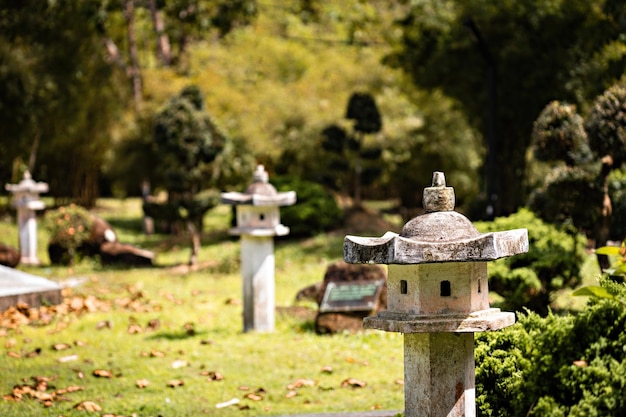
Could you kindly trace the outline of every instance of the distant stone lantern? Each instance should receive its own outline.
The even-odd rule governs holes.
[[[38,265],[40,262],[37,256],[37,232],[36,211],[45,209],[45,203],[39,199],[39,194],[48,192],[48,183],[36,182],[33,180],[29,171],[24,171],[23,178],[18,184],[6,184],[5,189],[13,194],[14,201],[13,203],[17,210],[18,218],[19,240],[20,252],[21,256],[20,263],[30,265]]]
[[[487,271],[487,261],[528,252],[528,238],[526,229],[480,234],[466,217],[454,211],[455,197],[453,188],[446,186],[444,173],[434,172],[432,186],[424,189],[423,202],[425,213],[407,222],[399,234],[388,232],[380,238],[346,236],[344,243],[344,260],[349,263],[373,263],[388,264],[388,309],[363,320],[365,328],[404,333],[405,401],[405,417],[475,416],[475,387],[474,332],[499,330],[516,322],[514,314],[489,307]]]
[[[280,217],[279,206],[293,205],[296,201],[296,195],[295,191],[279,192],[268,182],[269,176],[262,165],[258,165],[253,176],[253,182],[247,188],[244,193],[232,192],[222,193],[221,198],[222,203],[236,205],[236,227],[229,230],[232,235],[241,235],[241,264],[243,284],[244,332],[251,330],[262,332],[270,332],[274,330],[275,326],[274,236],[283,236],[289,234],[289,228],[280,223]]]

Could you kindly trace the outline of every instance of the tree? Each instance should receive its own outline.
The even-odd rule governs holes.
[[[521,179],[526,168],[525,157],[534,120],[545,104],[558,97],[583,107],[598,94],[622,75],[625,49],[620,37],[626,24],[623,7],[611,0],[597,2],[560,0],[547,2],[540,0],[501,1],[497,0],[427,0],[411,3],[404,18],[398,22],[403,34],[396,51],[388,56],[387,62],[406,71],[417,86],[430,89],[438,88],[461,103],[468,117],[481,132],[493,132],[496,151],[494,163],[498,174],[493,179],[497,196],[496,215],[512,213],[525,201],[527,191],[523,189]],[[491,126],[488,115],[493,115]]]
[[[15,161],[22,161],[38,179],[49,183],[53,197],[72,197],[82,205],[91,206],[99,193],[100,168],[104,159],[112,122],[126,102],[126,98],[118,88],[122,75],[104,59],[99,26],[101,4],[96,1],[13,1],[5,0],[0,3],[0,59],[3,63],[0,69],[0,81],[5,87],[0,90],[0,124],[5,127],[4,133],[9,140],[0,143],[0,173],[3,178],[9,178]]]
[[[376,146],[365,147],[365,135],[380,132],[382,128],[382,117],[374,99],[370,94],[357,92],[351,95],[348,101],[345,118],[353,122],[351,134],[337,124],[330,125],[322,130],[322,146],[330,155],[326,162],[327,174],[326,183],[336,189],[340,189],[346,192],[350,188],[353,199],[353,206],[361,209],[362,199],[362,185],[367,185],[373,182],[380,174],[382,170],[379,160],[382,152],[381,148]]]
[[[200,234],[202,230],[202,218],[207,211],[219,203],[219,194],[211,188],[216,178],[214,161],[223,152],[228,139],[204,110],[204,101],[198,87],[192,85],[183,89],[179,95],[171,99],[155,117],[153,137],[157,159],[152,167],[163,175],[162,184],[168,193],[168,206],[185,222],[192,239],[192,250],[189,263],[195,266],[200,246]]]
[[[584,120],[576,111],[575,106],[552,102],[544,109],[535,123],[532,140],[532,147],[536,159],[553,163],[553,170],[545,178],[542,186],[533,192],[528,205],[545,220],[555,223],[570,224],[585,232],[596,241],[596,247],[604,246],[611,235],[611,224],[613,209],[609,186],[609,176],[612,171],[621,167],[626,160],[626,87],[620,84],[616,84],[597,97],[590,112]],[[601,266],[608,267],[607,259],[600,257]],[[557,161],[564,161],[565,166],[554,165]]]

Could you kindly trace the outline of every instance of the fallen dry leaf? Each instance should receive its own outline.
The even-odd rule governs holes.
[[[160,351],[155,350],[151,350],[150,355],[150,356],[155,357],[165,357],[165,353],[164,353]]]
[[[97,369],[93,371],[93,375],[97,377],[105,378],[109,378],[113,377],[113,375],[110,371],[101,369]]]
[[[79,360],[79,356],[77,355],[70,355],[68,356],[62,357],[57,359],[58,362],[63,363]]]
[[[577,360],[573,362],[573,366],[574,365],[578,367],[587,367],[587,361],[583,360]]]
[[[399,385],[404,385],[404,380],[402,379],[396,379],[394,382]]]
[[[289,390],[285,396],[287,398],[292,398],[296,396],[297,396],[297,391],[293,390]]]
[[[112,325],[111,321],[107,320],[103,321],[101,321],[97,323],[96,328],[97,330],[101,330],[107,328],[107,329],[111,329],[112,327]]]
[[[140,379],[136,381],[136,386],[141,389],[146,387],[151,384],[150,383],[148,380],[144,379]]]
[[[80,403],[79,403],[74,406],[75,409],[82,411],[94,412],[101,411],[102,409],[98,404],[92,401],[84,401]]]
[[[136,324],[130,324],[128,327],[127,332],[130,334],[138,334],[143,332],[143,328],[140,325]]]
[[[287,390],[292,390],[303,387],[304,386],[313,386],[315,385],[315,381],[307,379],[298,379],[298,380],[294,382],[287,385]]]
[[[263,400],[263,398],[262,396],[255,393],[249,393],[245,395],[245,398],[247,398],[253,401],[259,401]]]
[[[167,386],[173,388],[184,385],[184,381],[183,381],[179,379],[175,379],[167,382]]]
[[[331,374],[333,372],[333,368],[330,366],[324,366],[321,370],[322,374],[323,373]]]
[[[367,384],[366,382],[358,380],[353,378],[350,378],[343,381],[342,380],[341,386],[344,387],[361,388],[366,386]]]
[[[22,357],[20,353],[15,352],[11,351],[8,351],[7,354],[9,356],[13,358],[14,358],[18,359]]]
[[[71,348],[71,345],[66,343],[57,343],[52,345],[52,349],[58,351],[69,349]]]
[[[221,373],[214,371],[203,371],[199,374],[203,376],[208,376],[207,380],[212,381],[220,381],[224,379],[223,375]]]
[[[184,360],[175,360],[171,365],[171,366],[173,369],[177,369],[189,366],[188,362]]]

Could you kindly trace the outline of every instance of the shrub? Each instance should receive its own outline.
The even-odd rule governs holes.
[[[528,253],[498,260],[489,264],[490,290],[501,296],[503,300],[499,306],[507,310],[521,311],[525,307],[543,315],[547,314],[549,306],[556,291],[565,288],[573,288],[581,282],[580,271],[585,258],[585,238],[571,229],[565,229],[545,223],[527,209],[523,209],[508,217],[497,218],[492,222],[478,222],[474,225],[482,232],[489,232],[523,228],[527,228],[529,236],[529,249]]]
[[[68,206],[62,206],[55,210],[51,210],[47,211],[44,217],[44,226],[48,230],[50,235],[49,250],[50,258],[53,263],[68,264],[72,264],[80,254],[79,250],[82,246],[90,237],[93,220],[90,214],[85,208],[72,204]],[[60,249],[59,254],[55,251]],[[51,248],[57,249],[51,251]]]
[[[477,415],[497,417],[555,416],[626,416],[626,398],[623,394],[626,386],[626,306],[626,287],[604,278],[602,282],[603,293],[609,294],[602,298],[594,297],[580,314],[561,317],[551,314],[544,318],[530,311],[518,316],[518,323],[502,331],[478,334],[476,352],[476,385]]]
[[[343,213],[334,198],[325,188],[318,184],[313,182],[301,180],[296,178],[283,176],[284,177],[277,177],[271,181],[278,191],[287,191],[294,190],[297,195],[297,200],[296,204],[291,206],[281,207],[281,222],[290,227],[290,236],[297,237],[311,236],[331,229],[339,225],[343,219]]]

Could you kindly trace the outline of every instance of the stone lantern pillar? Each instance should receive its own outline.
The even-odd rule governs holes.
[[[512,325],[515,320],[514,314],[489,307],[487,271],[487,261],[527,252],[528,246],[527,229],[480,234],[466,217],[454,211],[455,197],[453,188],[446,186],[444,173],[434,172],[432,186],[424,189],[423,203],[425,212],[406,223],[400,234],[389,232],[379,238],[346,236],[344,243],[344,260],[350,263],[373,263],[388,264],[388,309],[364,320],[364,327],[386,331],[404,333],[405,401],[405,417],[475,416],[475,386],[474,333],[497,330]]]
[[[222,193],[221,197],[222,203],[236,205],[236,227],[231,229],[229,233],[241,236],[241,264],[243,284],[243,304],[244,332],[251,330],[263,332],[272,332],[275,326],[274,236],[283,236],[289,234],[289,228],[280,223],[280,217],[279,206],[286,206],[294,204],[296,200],[296,195],[295,191],[279,192],[268,181],[268,175],[263,166],[258,164],[253,176],[253,182],[247,188],[244,193],[232,192]]]
[[[46,183],[33,181],[29,171],[24,171],[23,180],[16,184],[6,184],[5,189],[13,194],[14,202],[18,216],[19,242],[21,257],[20,262],[29,265],[38,265],[40,262],[37,256],[37,235],[36,210],[41,210],[45,208],[44,202],[39,199],[39,194],[48,192],[48,184]]]

